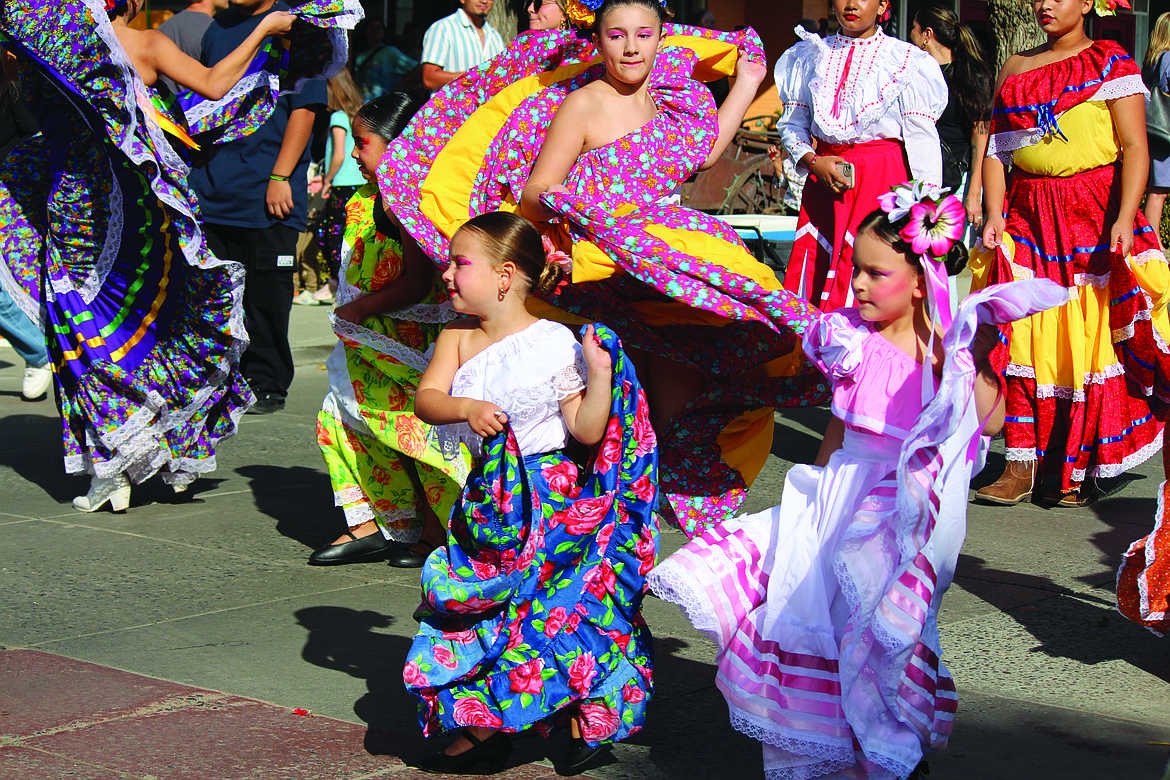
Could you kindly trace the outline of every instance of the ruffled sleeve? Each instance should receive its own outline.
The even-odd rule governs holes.
[[[833,383],[853,376],[861,364],[862,344],[872,333],[856,309],[842,309],[821,316],[804,334],[803,348],[806,356]]]
[[[939,187],[942,183],[942,165],[941,148],[936,123],[947,105],[949,96],[947,86],[940,67],[931,56],[919,50],[913,50],[911,55],[914,67],[920,77],[907,80],[906,86],[899,96],[899,109],[903,130],[903,139],[911,171],[914,178]]]
[[[818,35],[817,40],[802,40],[784,52],[776,64],[774,72],[775,83],[783,106],[783,113],[778,123],[783,146],[794,161],[799,161],[807,154],[813,152],[811,131],[812,127],[811,98],[809,87],[819,51],[817,47],[820,40]],[[795,30],[799,36],[806,31],[798,26]]]

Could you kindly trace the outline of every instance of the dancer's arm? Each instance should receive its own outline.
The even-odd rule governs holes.
[[[843,447],[844,431],[844,423],[834,415],[826,428],[822,443],[813,465],[820,467],[826,466],[832,454]]]
[[[988,323],[979,326],[971,351],[977,370],[974,385],[974,392],[977,413],[980,420],[986,419],[982,433],[987,436],[993,436],[1001,430],[1005,421],[1005,397],[1001,390],[999,379],[988,359],[989,354],[999,342],[999,332],[997,327]]]
[[[319,195],[324,199],[328,199],[332,186],[333,180],[344,164],[345,158],[345,141],[347,134],[346,128],[334,125],[330,129],[332,144],[332,155],[328,169],[322,180],[323,185]]]
[[[392,311],[421,301],[433,287],[435,268],[433,264],[406,230],[399,227],[401,237],[403,270],[401,275],[390,284],[337,308],[334,313],[337,318],[358,324],[367,317]],[[397,222],[390,211],[391,221]]]
[[[612,400],[612,359],[607,350],[598,343],[591,324],[585,333],[582,348],[588,371],[587,384],[585,390],[560,402],[560,408],[569,429],[575,439],[588,447],[601,441],[605,434]]]
[[[748,109],[756,97],[757,91],[767,73],[766,63],[749,60],[741,50],[737,62],[735,79],[725,100],[718,110],[718,119],[719,133],[714,145],[706,161],[698,169],[705,170],[713,166],[722,155],[734,138],[742,123]]]
[[[585,129],[588,125],[590,113],[599,108],[588,90],[581,89],[566,97],[552,119],[545,139],[521,196],[521,214],[532,222],[546,222],[555,215],[541,201],[540,196],[546,192],[565,192],[564,183],[573,165],[584,150],[586,141]]]
[[[437,340],[431,361],[421,378],[415,398],[415,413],[423,422],[433,425],[444,425],[466,421],[475,433],[484,437],[489,437],[502,431],[507,418],[499,407],[489,402],[463,397],[452,397],[449,392],[454,377],[460,365],[460,342],[467,331],[479,328],[478,319],[452,323],[446,327]]]
[[[1134,220],[1144,195],[1149,173],[1149,155],[1145,119],[1145,104],[1143,95],[1130,95],[1107,102],[1124,151],[1121,175],[1121,202],[1118,216],[1110,231],[1110,247],[1124,257],[1132,252],[1134,240]]]
[[[1006,166],[997,157],[986,155],[986,149],[982,171],[983,204],[985,216],[982,238],[985,249],[997,249],[1002,241],[1005,224],[1004,216],[1006,185]],[[1007,78],[1022,71],[1025,63],[1025,58],[1018,54],[1008,58],[1001,70],[995,87],[993,101]]]
[[[165,35],[155,30],[145,30],[137,38],[138,44],[131,53],[135,67],[146,84],[153,85],[160,74],[165,76],[210,100],[219,100],[244,76],[249,65],[261,46],[268,37],[288,33],[297,17],[291,13],[277,10],[264,17],[244,42],[210,69],[184,53]]]

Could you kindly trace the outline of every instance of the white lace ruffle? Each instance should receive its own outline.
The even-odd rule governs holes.
[[[694,589],[685,574],[673,565],[665,565],[654,568],[647,577],[647,587],[661,600],[677,604],[693,627],[704,634],[716,644],[720,644],[720,619],[710,608],[709,602]]]
[[[454,310],[450,301],[439,304],[416,304],[387,312],[385,316],[391,319],[417,322],[429,324],[445,324],[465,316]]]
[[[1150,94],[1144,83],[1140,74],[1131,74],[1108,80],[1103,83],[1093,95],[1090,100],[1103,102],[1133,95],[1142,95],[1148,103]]]
[[[410,368],[420,373],[424,372],[429,364],[430,356],[387,336],[339,318],[331,311],[329,317],[334,332],[341,338],[368,346]]]
[[[1009,461],[1034,461],[1038,458],[1035,448],[1005,448],[1005,459]]]
[[[1154,440],[1141,449],[1126,456],[1121,463],[1111,464],[1100,464],[1088,470],[1090,476],[1101,478],[1115,477],[1138,466],[1159,452],[1162,447],[1162,436],[1157,436]],[[1074,481],[1083,481],[1085,477],[1083,473],[1078,479],[1074,472]]]

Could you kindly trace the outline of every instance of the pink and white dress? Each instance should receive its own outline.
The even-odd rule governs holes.
[[[768,780],[829,777],[887,780],[909,776],[927,750],[946,746],[957,704],[954,682],[942,662],[936,618],[942,595],[950,584],[964,538],[968,483],[973,469],[981,468],[987,444],[972,396],[976,370],[969,350],[979,322],[1011,321],[1031,311],[1057,305],[1066,296],[1060,287],[1034,280],[989,288],[966,299],[944,341],[946,359],[941,378],[923,375],[923,367],[862,320],[855,308],[825,314],[805,336],[804,352],[833,383],[832,413],[846,424],[844,443],[823,468],[797,464],[788,473],[780,506],[726,521],[693,540],[651,572],[647,582],[656,595],[681,605],[692,624],[719,644],[717,684],[728,702],[733,727],[764,742],[765,773]]]

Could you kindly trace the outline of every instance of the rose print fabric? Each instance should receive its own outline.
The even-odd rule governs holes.
[[[523,456],[511,428],[486,442],[484,461],[471,476],[451,519],[448,547],[434,551],[423,569],[423,603],[415,617],[421,622],[404,670],[405,686],[419,698],[419,720],[427,737],[468,725],[516,732],[535,725],[542,733],[576,709],[587,744],[617,741],[641,729],[652,688],[651,635],[640,614],[646,575],[655,563],[659,529],[655,521],[657,449],[644,394],[613,332],[601,325],[598,336],[613,358],[612,404],[606,434],[584,470],[562,451]]]
[[[818,312],[785,290],[770,269],[752,258],[732,228],[707,215],[664,202],[707,158],[719,133],[712,93],[700,82],[732,73],[740,48],[748,57],[763,57],[755,31],[721,33],[669,24],[648,85],[659,113],[642,128],[580,156],[566,180],[569,193],[547,196],[545,202],[558,216],[540,229],[573,259],[572,283],[548,298],[539,315],[564,322],[602,321],[615,330],[626,345],[659,355],[703,373],[707,389],[675,417],[662,440],[663,515],[691,536],[735,513],[769,449],[772,426],[766,422],[770,407],[822,403],[829,388],[820,374],[799,359],[799,336]],[[552,118],[566,95],[604,75],[591,44],[570,33],[544,32],[519,37],[505,53],[440,90],[390,148],[379,166],[379,184],[389,206],[432,258],[445,262],[449,237],[469,217],[496,209],[515,211]],[[734,436],[720,436],[741,422]]]
[[[334,319],[334,329],[341,340],[327,364],[331,387],[318,416],[317,436],[333,488],[336,505],[342,507],[350,528],[375,519],[388,539],[413,543],[421,537],[423,504],[428,503],[442,520],[448,517],[470,469],[470,460],[465,447],[443,447],[432,429],[414,415],[414,395],[429,352],[445,321],[456,316],[448,305],[439,304],[442,289],[435,279],[424,300],[406,309],[368,317],[359,325]],[[386,217],[375,185],[366,184],[347,202],[338,291],[340,305],[396,282],[405,270],[397,227]]]

